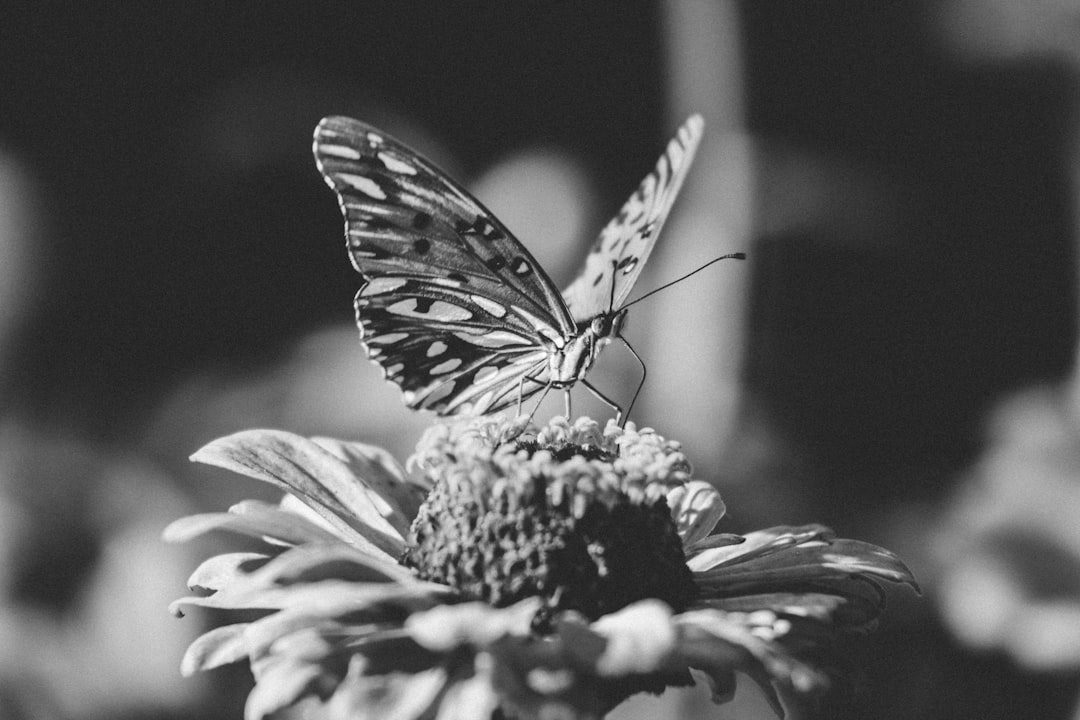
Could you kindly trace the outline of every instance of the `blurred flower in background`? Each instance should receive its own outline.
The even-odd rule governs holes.
[[[175,664],[161,657],[163,648],[181,648],[191,641],[194,628],[174,628],[160,622],[161,607],[173,592],[173,574],[192,561],[190,550],[164,546],[158,540],[161,525],[173,513],[192,507],[154,467],[134,457],[119,456],[85,441],[53,432],[32,431],[6,423],[0,430],[0,528],[3,536],[0,573],[0,708],[4,718],[35,720],[39,718],[154,717],[165,713],[178,714],[195,708],[208,687],[207,683],[174,682]]]
[[[998,407],[990,427],[991,446],[958,496],[934,544],[942,575],[939,581],[940,605],[946,621],[962,640],[979,649],[1004,651],[1022,665],[1040,671],[1080,673],[1080,525],[1075,521],[1080,510],[1080,420],[1059,387],[1044,387],[1022,393]]]
[[[191,551],[162,545],[158,540],[160,524],[177,512],[191,507],[156,467],[138,457],[90,440],[65,425],[44,422],[16,413],[10,368],[26,332],[30,309],[41,303],[39,283],[49,259],[42,242],[49,236],[38,188],[23,164],[0,151],[0,394],[7,400],[0,418],[0,717],[13,720],[58,720],[75,717],[146,717],[189,710],[207,685],[172,681],[172,663],[159,655],[163,648],[182,647],[191,641],[191,630],[160,623],[160,604],[168,601],[174,569],[191,562]]]
[[[1070,378],[1034,385],[1008,395],[987,414],[986,448],[954,495],[934,537],[932,562],[927,569],[935,575],[938,605],[946,624],[961,642],[984,653],[1003,653],[1020,667],[1034,674],[1080,679],[1080,527],[1075,520],[1080,514],[1080,394],[1075,352]],[[1073,103],[1065,131],[1069,141],[1064,159],[1071,181],[1074,244],[1080,240],[1074,217],[1080,192],[1080,122],[1074,109],[1080,97],[1080,7],[1076,3],[1045,0],[1011,3],[988,0],[953,0],[936,8],[937,27],[962,62],[980,68],[1047,62],[1069,66],[1066,89]],[[1072,717],[1080,719],[1080,696],[1076,696]]]

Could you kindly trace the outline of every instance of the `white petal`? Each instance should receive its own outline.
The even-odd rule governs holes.
[[[698,480],[693,480],[685,484],[676,487],[667,493],[667,499],[679,536],[685,546],[707,537],[713,530],[726,511],[726,507],[719,493],[711,484]]]
[[[603,653],[597,661],[597,669],[600,674],[610,676],[653,672],[663,667],[664,660],[669,657],[676,645],[676,631],[671,621],[672,611],[666,604],[655,600],[646,600],[631,605],[615,613],[602,617],[591,626],[593,630],[607,638],[608,643]]]

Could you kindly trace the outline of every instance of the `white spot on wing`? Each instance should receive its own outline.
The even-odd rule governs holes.
[[[400,363],[395,364],[385,368],[386,373],[388,377],[397,376],[404,368],[404,364]]]
[[[475,373],[473,383],[475,385],[482,385],[498,377],[499,373],[499,368],[492,366],[486,366],[481,368]]]
[[[449,348],[443,341],[434,341],[429,347],[426,353],[428,358],[435,357],[445,352]]]
[[[488,313],[497,318],[502,318],[507,314],[507,310],[505,306],[481,295],[473,294],[469,296],[471,300]]]
[[[502,330],[498,330],[481,334],[476,334],[461,332],[453,333],[456,337],[475,346],[490,348],[498,348],[513,345],[528,345],[529,341],[525,338],[515,333]]]
[[[445,382],[435,388],[422,400],[422,407],[430,407],[449,396],[453,391],[454,383],[450,382]]]
[[[319,146],[320,154],[353,160],[360,160],[361,154],[355,149],[347,146],[332,144],[323,144]]]
[[[358,244],[350,245],[349,251],[354,257],[367,258],[373,258],[377,256],[376,251],[365,249]]]
[[[495,390],[490,390],[475,401],[475,407],[478,412],[485,412],[491,405],[494,399]]]
[[[443,301],[437,301],[431,302],[426,311],[419,311],[418,306],[418,300],[414,298],[409,298],[387,306],[386,311],[398,316],[440,320],[445,322],[464,321],[472,318],[472,313],[466,309]]]
[[[364,340],[367,344],[374,344],[387,345],[394,344],[409,337],[408,333],[399,332],[397,333],[388,333],[380,335],[376,335],[371,337],[365,337]]]
[[[370,280],[363,288],[361,292],[361,297],[391,293],[399,289],[407,284],[407,280],[401,278],[387,277],[378,277]]]
[[[378,185],[372,179],[358,175],[347,173],[340,173],[336,175],[337,179],[364,194],[374,199],[381,200],[386,200],[387,196]]]
[[[387,169],[392,172],[409,175],[414,175],[418,172],[413,166],[393,156],[386,152],[379,152],[378,157],[383,162]]]
[[[451,358],[438,365],[434,366],[430,369],[430,375],[439,375],[451,372],[456,369],[462,364],[462,360],[459,358]]]

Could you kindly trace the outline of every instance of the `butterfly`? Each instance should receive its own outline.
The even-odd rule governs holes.
[[[703,131],[703,118],[694,114],[680,128],[653,169],[597,238],[578,277],[561,293],[532,255],[488,209],[426,158],[381,131],[356,119],[335,116],[322,119],[314,133],[313,150],[317,168],[337,196],[344,217],[347,246],[353,265],[364,279],[355,299],[356,318],[368,357],[383,369],[384,377],[400,387],[405,405],[443,415],[486,414],[506,409],[541,391],[564,389],[569,415],[569,388],[579,382],[622,415],[621,410],[587,381],[585,376],[605,345],[620,334],[628,309],[623,306],[654,246],[658,234],[684,180]]]

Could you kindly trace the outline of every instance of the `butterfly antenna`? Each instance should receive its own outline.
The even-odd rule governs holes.
[[[692,276],[697,273],[722,260],[729,259],[735,259],[742,260],[746,259],[746,253],[738,252],[723,255],[713,259],[692,271],[653,290],[622,306],[623,310],[661,291]]]

